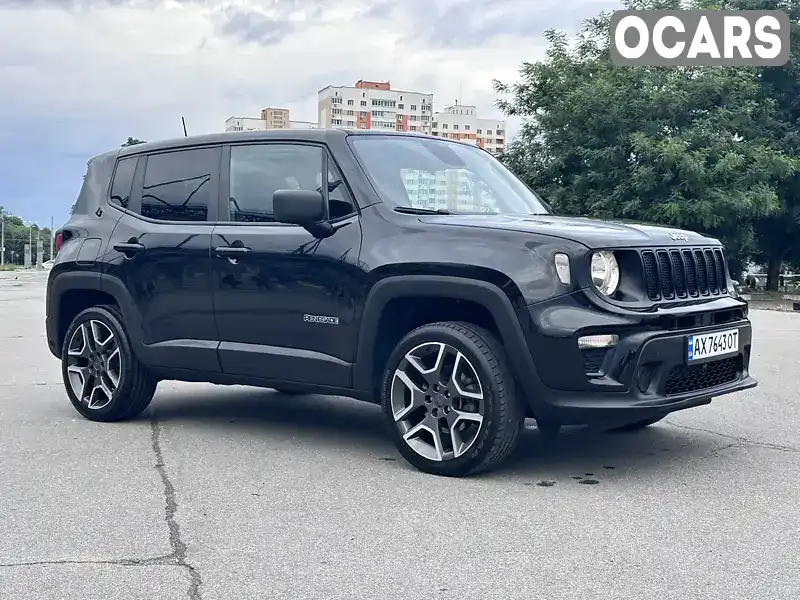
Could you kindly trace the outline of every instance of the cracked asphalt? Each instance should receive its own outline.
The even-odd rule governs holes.
[[[800,314],[753,311],[756,390],[717,399],[711,405],[679,413],[643,432],[611,435],[574,428],[548,444],[531,426],[507,468],[485,476],[463,480],[437,478],[419,473],[402,461],[382,432],[378,408],[347,399],[315,396],[285,397],[271,390],[163,382],[147,414],[130,423],[98,424],[80,418],[62,392],[59,364],[47,351],[44,333],[45,273],[0,275],[0,600],[90,600],[423,599],[647,599],[798,600],[800,588]]]

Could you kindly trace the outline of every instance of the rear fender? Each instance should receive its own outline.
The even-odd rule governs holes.
[[[97,271],[68,271],[57,273],[52,273],[48,281],[48,290],[46,304],[46,323],[48,346],[52,354],[57,358],[61,357],[62,336],[69,324],[60,322],[63,318],[61,309],[65,294],[75,291],[96,292],[103,292],[110,295],[116,302],[124,318],[127,331],[135,352],[140,348],[143,340],[141,315],[129,292],[121,281],[115,277],[101,274]]]

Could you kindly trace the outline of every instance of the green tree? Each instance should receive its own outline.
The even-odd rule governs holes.
[[[753,70],[764,101],[774,103],[776,111],[775,122],[772,127],[773,147],[795,158],[800,156],[800,4],[797,0],[726,0],[721,3],[723,8],[742,10],[783,10],[788,14],[791,24],[790,38],[791,42],[789,63],[781,67],[762,67]],[[776,290],[783,262],[800,264],[800,173],[796,171],[776,184],[779,206],[777,211],[757,219],[755,223],[756,259],[767,267],[767,290]]]
[[[35,224],[27,225],[20,217],[9,214],[0,205],[0,217],[5,221],[5,251],[4,258],[6,264],[24,264],[24,251],[25,245],[32,242],[32,255],[31,260],[35,262],[36,258],[36,249],[37,239],[42,241],[43,247],[44,260],[51,258],[50,246],[52,238],[50,228],[40,228]]]
[[[781,201],[775,185],[798,170],[795,161],[774,145],[775,110],[761,92],[752,68],[701,68],[617,67],[610,61],[608,12],[587,21],[573,45],[564,33],[551,30],[545,34],[549,46],[543,61],[523,63],[519,82],[510,85],[495,81],[495,90],[507,97],[498,103],[506,114],[523,117],[522,130],[501,159],[561,213],[604,218],[623,218],[688,228],[717,236],[727,245],[732,275],[737,276],[743,261],[754,251],[754,220],[780,211]],[[677,8],[679,1],[626,0],[626,8]]]
[[[123,147],[131,146],[139,144],[146,143],[144,140],[141,140],[137,138],[129,137],[128,137],[125,143],[124,143],[120,146]]]

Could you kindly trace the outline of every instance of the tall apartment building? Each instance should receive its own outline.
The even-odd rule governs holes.
[[[411,204],[422,208],[437,209],[480,211],[491,211],[495,209],[495,200],[489,191],[476,184],[473,177],[469,172],[458,169],[449,169],[438,172],[410,171],[403,173],[403,182]],[[496,155],[506,148],[506,122],[501,120],[481,118],[476,115],[476,106],[456,104],[434,114],[431,131],[432,135],[446,138],[478,146]]]
[[[391,88],[390,82],[376,82],[360,80],[353,87],[343,86],[328,86],[318,91],[318,123],[321,128],[343,128],[376,129],[430,133],[433,116],[433,94],[395,90]]]
[[[268,107],[261,110],[260,117],[229,117],[225,122],[225,132],[240,131],[259,131],[277,129],[316,129],[318,124],[310,122],[290,120],[290,113],[289,109]]]
[[[288,109],[267,107],[261,110],[260,118],[267,123],[267,129],[284,129],[289,127],[290,115]]]
[[[504,120],[481,118],[476,115],[476,106],[455,104],[447,107],[441,112],[437,112],[434,116],[432,124],[432,135],[472,143],[494,154],[501,152],[505,149],[507,143],[506,124]]]
[[[432,172],[408,169],[403,171],[403,183],[411,205],[418,208],[489,212],[495,209],[494,200],[490,194],[476,185],[471,174],[459,169],[450,169],[442,171]]]

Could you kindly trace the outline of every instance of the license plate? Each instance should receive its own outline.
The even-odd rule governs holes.
[[[694,362],[704,359],[734,354],[737,354],[739,350],[739,329],[733,329],[705,334],[692,335],[688,337],[688,362]]]

